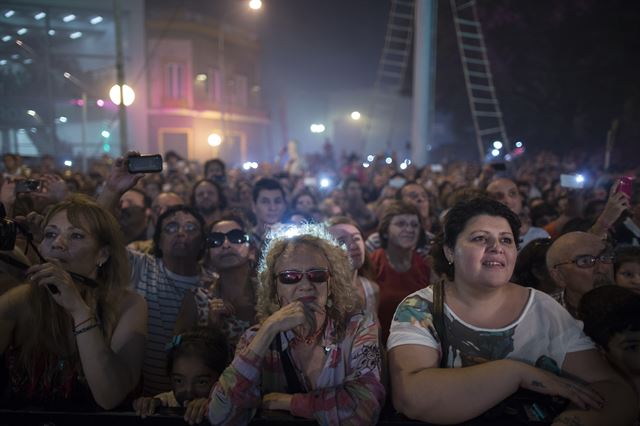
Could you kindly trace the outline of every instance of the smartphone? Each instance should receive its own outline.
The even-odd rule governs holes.
[[[15,188],[15,193],[21,193],[40,192],[42,188],[42,182],[39,180],[29,179],[20,180],[16,181]]]
[[[560,174],[560,183],[562,187],[567,188],[576,189],[580,189],[584,187],[585,180],[583,176],[579,174],[574,175],[564,174]]]
[[[437,173],[442,173],[443,171],[443,166],[440,164],[432,164],[430,167],[432,172]]]
[[[128,157],[127,162],[128,169],[129,173],[157,173],[162,171],[163,167],[163,160],[160,154],[154,155],[148,155],[134,156]]]
[[[308,187],[315,187],[318,183],[316,178],[314,177],[305,177],[304,180],[304,185]]]
[[[616,192],[622,192],[624,193],[631,198],[632,197],[632,193],[633,183],[634,177],[626,176],[624,176],[620,178],[617,190]]]

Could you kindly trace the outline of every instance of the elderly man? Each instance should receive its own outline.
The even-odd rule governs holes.
[[[550,274],[555,283],[561,290],[553,295],[560,304],[564,306],[571,315],[577,318],[577,310],[582,296],[593,288],[605,285],[613,284],[613,252],[606,242],[593,234],[582,232],[571,232],[561,236],[553,242],[546,255],[546,263]]]
[[[519,216],[521,223],[519,249],[520,250],[530,242],[536,239],[545,238],[549,238],[549,234],[544,229],[532,226],[530,218],[527,211],[523,207],[523,200],[515,182],[507,178],[497,178],[489,183],[486,188],[490,197],[500,202],[508,207]]]

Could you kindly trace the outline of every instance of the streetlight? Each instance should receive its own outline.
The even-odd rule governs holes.
[[[208,144],[212,147],[220,146],[222,142],[222,138],[219,134],[215,133],[213,133],[209,135],[207,140]]]
[[[253,10],[257,10],[261,9],[262,5],[262,1],[260,0],[251,0],[249,3],[249,7]]]
[[[351,119],[355,121],[360,120],[361,116],[361,113],[358,111],[352,111],[350,115]]]
[[[109,92],[109,96],[112,102],[116,105],[121,105],[121,92],[123,93],[124,101],[124,107],[130,106],[134,102],[135,98],[135,93],[133,89],[129,86],[124,84],[121,91],[119,84],[114,84],[111,88]]]

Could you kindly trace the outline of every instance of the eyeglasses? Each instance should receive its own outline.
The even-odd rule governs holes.
[[[177,222],[170,222],[163,226],[163,230],[168,234],[174,234],[178,232],[182,228],[184,232],[190,234],[195,233],[200,231],[200,227],[196,224],[192,222],[188,222],[182,225]]]
[[[597,262],[604,264],[612,264],[615,260],[615,256],[612,254],[602,254],[597,256],[589,255],[584,255],[576,256],[573,260],[556,264],[553,267],[555,268],[562,265],[570,264],[574,264],[578,267],[584,269],[594,267]]]
[[[249,235],[243,231],[239,229],[235,229],[226,233],[218,232],[211,232],[207,237],[207,243],[208,247],[215,248],[222,246],[224,243],[225,239],[234,244],[243,244],[249,242]]]
[[[316,284],[321,283],[327,282],[331,274],[328,269],[312,269],[304,272],[293,270],[286,270],[278,273],[273,276],[276,278],[283,284],[295,284],[301,281],[305,274],[309,281]]]

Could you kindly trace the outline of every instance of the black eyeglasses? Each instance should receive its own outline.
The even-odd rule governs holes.
[[[612,254],[602,254],[597,256],[589,255],[584,255],[576,256],[573,260],[556,264],[552,267],[556,268],[558,266],[569,264],[574,264],[578,267],[584,269],[594,267],[597,262],[604,264],[612,264],[615,260],[615,256]]]
[[[249,235],[243,231],[239,229],[235,229],[226,233],[216,232],[211,232],[207,237],[207,241],[208,247],[214,248],[219,247],[223,245],[226,238],[231,244],[243,244],[249,242]]]
[[[312,269],[304,272],[300,271],[292,270],[286,270],[278,273],[273,276],[283,284],[295,284],[301,281],[305,275],[310,282],[315,283],[322,283],[327,282],[331,274],[328,269]]]

